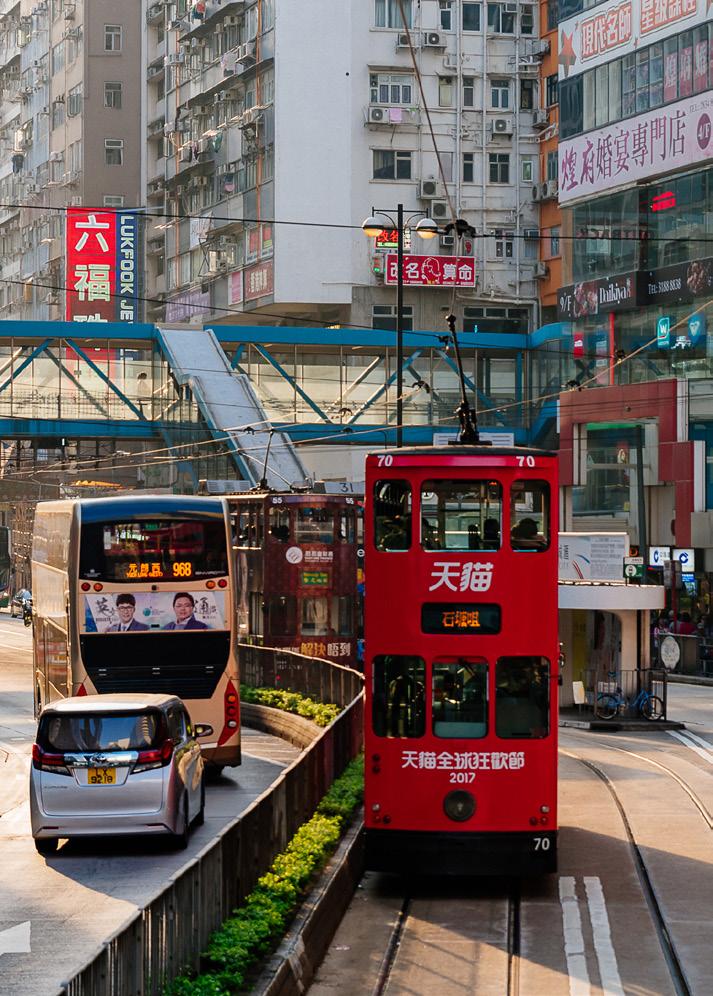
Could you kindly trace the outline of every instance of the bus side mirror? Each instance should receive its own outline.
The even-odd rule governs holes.
[[[214,733],[213,727],[208,724],[202,724],[198,723],[194,725],[194,734],[196,738],[201,738],[210,736]]]

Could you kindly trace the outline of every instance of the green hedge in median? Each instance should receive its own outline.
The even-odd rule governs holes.
[[[321,703],[295,692],[271,688],[256,688],[251,686],[241,685],[240,689],[241,701],[258,704],[297,714],[314,722],[321,727],[327,727],[342,711],[338,705]]]
[[[315,874],[322,868],[335,849],[348,821],[363,799],[363,755],[352,762],[332,785],[319,804],[314,816],[297,831],[284,852],[277,856],[269,872],[260,878],[256,887],[239,909],[212,936],[203,959],[210,970],[198,976],[187,974],[178,977],[166,991],[166,996],[234,996],[242,991],[249,973],[259,961],[272,951],[285,932]]]

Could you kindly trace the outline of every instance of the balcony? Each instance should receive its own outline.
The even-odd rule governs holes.
[[[147,134],[149,138],[162,138],[164,134],[165,122],[165,116],[163,114],[149,122],[147,129]]]
[[[147,66],[147,81],[152,82],[158,80],[158,78],[163,76],[164,70],[164,57],[160,57],[154,60]]]
[[[158,2],[150,5],[147,10],[146,15],[146,20],[148,24],[158,24],[164,19],[164,3]]]

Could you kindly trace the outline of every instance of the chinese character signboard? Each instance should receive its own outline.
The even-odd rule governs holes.
[[[273,262],[270,260],[247,267],[243,272],[244,286],[244,298],[246,302],[258,299],[265,296],[271,296],[273,292]]]
[[[713,90],[691,97],[673,104],[559,143],[559,204],[610,190],[618,185],[634,182],[704,161],[713,155]]]
[[[559,78],[563,79],[576,75],[619,56],[633,52],[639,47],[662,39],[683,29],[705,23],[709,16],[709,0],[609,0],[592,11],[586,11],[561,21],[559,25]]]
[[[182,293],[166,303],[166,322],[189,322],[194,316],[201,320],[211,313],[210,303],[210,293],[197,290]]]
[[[66,317],[68,321],[86,322],[141,321],[143,316],[142,281],[141,218],[135,213],[85,209],[68,209],[66,227]]]
[[[409,255],[403,257],[403,283],[407,285],[430,286],[462,286],[475,287],[475,260],[471,257]],[[397,264],[397,255],[387,255],[385,279],[386,284],[396,284],[398,275]]]

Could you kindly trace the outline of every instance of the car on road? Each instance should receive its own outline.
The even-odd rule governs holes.
[[[53,854],[61,838],[150,834],[169,834],[178,847],[186,847],[191,826],[203,824],[205,805],[204,765],[198,739],[213,734],[210,725],[192,724],[183,701],[172,695],[127,693],[71,697],[53,702],[40,712],[30,775],[30,804],[32,832],[37,850],[42,854]]]

